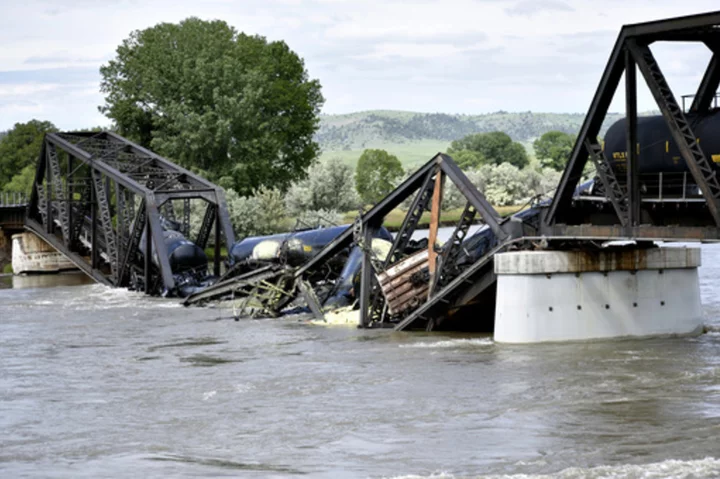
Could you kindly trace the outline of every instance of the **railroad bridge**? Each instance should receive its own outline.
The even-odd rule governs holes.
[[[682,325],[681,332],[695,330],[701,315],[697,282],[698,250],[653,250],[654,242],[720,241],[720,184],[715,163],[720,160],[720,151],[704,152],[698,132],[720,113],[714,106],[720,81],[720,12],[624,26],[619,34],[553,199],[537,201],[532,207],[509,218],[502,218],[447,154],[438,154],[305,264],[292,271],[298,289],[286,288],[286,293],[262,299],[252,272],[224,281],[188,299],[188,303],[201,303],[230,293],[257,297],[268,312],[276,313],[300,293],[319,319],[338,296],[317,295],[327,278],[321,273],[331,261],[354,246],[362,249],[361,279],[356,287],[360,326],[431,330],[465,316],[475,327],[497,328],[496,306],[522,311],[528,317],[512,319],[521,323],[544,308],[545,313],[536,323],[515,328],[541,329],[552,320],[547,314],[557,312],[589,329],[604,321],[604,311],[611,308],[626,324],[614,331],[598,330],[596,336],[640,334],[644,331],[677,332],[672,322],[690,316],[694,323]],[[688,42],[702,45],[712,56],[694,95],[688,108],[683,108],[670,88],[651,47],[660,42]],[[444,184],[452,181],[468,202],[448,242],[441,246],[436,245]],[[624,86],[626,118],[614,131],[618,150],[608,152],[597,137],[614,95]],[[412,204],[385,257],[378,256],[371,246],[387,215],[408,200]],[[641,130],[637,107],[638,70],[661,113]],[[412,248],[411,239],[424,212],[431,212],[427,249]],[[498,276],[512,274],[522,280],[507,298],[499,284]],[[597,246],[614,239],[633,243],[631,250],[605,250]],[[286,273],[262,270],[259,277],[263,283],[274,275],[287,285]],[[704,129],[707,141],[717,139],[719,124]],[[589,182],[582,179],[588,161],[596,170]],[[479,220],[484,225],[476,235],[468,236],[469,226]],[[536,277],[560,277],[560,283],[536,283]],[[544,340],[565,339],[562,332],[540,337]],[[573,324],[565,324],[582,338],[589,338]],[[535,304],[520,304],[532,296]],[[516,336],[511,341],[535,340]],[[654,136],[652,144],[639,142]],[[553,295],[558,304],[545,302]],[[635,317],[647,318],[639,326]],[[658,152],[656,142],[666,147]],[[672,294],[673,301],[660,298]],[[668,164],[681,166],[666,170]]]
[[[502,218],[447,154],[438,154],[312,258],[291,271],[269,267],[233,276],[234,268],[217,284],[189,298],[191,304],[225,296],[255,296],[267,312],[276,313],[301,295],[316,315],[322,317],[328,298],[317,295],[328,284],[328,264],[354,247],[361,251],[360,282],[353,290],[359,308],[360,326],[431,330],[464,311],[476,322],[493,322],[488,313],[501,301],[497,273],[506,274],[511,262],[495,260],[508,252],[582,252],[585,262],[563,256],[565,273],[582,274],[627,271],[634,275],[651,264],[661,275],[665,269],[696,269],[700,261],[691,254],[676,259],[644,253],[657,241],[720,241],[720,184],[715,163],[720,160],[720,152],[704,151],[698,132],[719,110],[714,107],[720,82],[720,11],[707,14],[623,26],[617,39],[554,196],[510,218]],[[149,293],[158,285],[167,292],[176,286],[163,240],[162,218],[180,218],[180,230],[189,234],[189,199],[205,201],[204,219],[194,240],[203,249],[215,225],[215,272],[219,273],[220,245],[233,246],[234,240],[222,191],[203,179],[157,155],[110,132],[48,134],[45,139],[24,224],[98,281],[113,286],[141,285]],[[650,47],[660,42],[689,42],[703,45],[712,55],[688,109],[679,103]],[[440,248],[436,244],[445,182],[452,181],[468,202],[448,242]],[[412,204],[385,257],[379,258],[370,245],[387,215],[408,199]],[[624,90],[626,119],[615,129],[616,151],[610,151],[597,137],[613,98],[622,84]],[[637,108],[638,78],[645,82],[661,113],[650,130],[641,128]],[[427,249],[411,248],[411,238],[424,212],[430,212],[431,220]],[[599,253],[597,245],[612,240],[632,241],[635,245],[629,256],[622,252]],[[639,141],[648,135],[661,137],[665,153]],[[668,172],[663,165],[666,155],[682,167]],[[595,166],[592,180],[582,181],[587,162]],[[481,233],[468,237],[469,226],[481,221]],[[260,285],[273,293],[265,296],[257,294]],[[674,285],[656,282],[662,292]],[[661,165],[646,172],[649,164]],[[632,308],[643,306],[631,300]]]
[[[204,250],[213,231],[215,248],[214,273],[220,273],[220,248],[224,244],[229,248],[235,241],[222,189],[193,173],[146,149],[112,132],[50,133],[45,135],[31,195],[26,204],[9,204],[0,206],[0,227],[16,230],[20,225],[36,234],[99,283],[120,287],[131,286],[149,293],[173,291],[177,286],[166,244],[167,221],[175,222],[178,231],[187,237],[191,232],[191,207],[198,207],[203,219],[195,233],[194,243]]]

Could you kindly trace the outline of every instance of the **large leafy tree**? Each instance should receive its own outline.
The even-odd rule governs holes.
[[[572,135],[559,131],[549,131],[544,134],[533,142],[533,146],[536,156],[544,166],[550,167],[556,170],[562,170],[567,162],[572,151],[575,140]]]
[[[8,192],[30,193],[37,163],[45,133],[57,131],[56,127],[49,121],[32,120],[26,123],[17,123],[0,140],[0,190]]]
[[[392,191],[395,187],[398,179],[401,178],[404,172],[401,163],[396,156],[389,154],[387,151],[378,149],[365,149],[359,159],[356,168],[355,178],[357,191],[365,203],[375,203],[379,201]]]
[[[468,135],[461,139],[453,141],[447,152],[451,155],[461,155],[461,152],[467,150],[476,154],[478,159],[477,164],[470,164],[466,166],[478,167],[480,163],[500,164],[503,163],[509,163],[516,167],[521,168],[528,164],[528,158],[524,147],[519,143],[513,141],[510,136],[503,132],[499,131],[494,132],[480,133]]]
[[[268,42],[264,37],[244,35],[222,21],[207,21],[189,18],[177,24],[163,23],[147,29],[133,32],[117,49],[115,58],[101,68],[101,89],[106,95],[106,103],[99,109],[115,122],[120,133],[196,171],[203,172],[211,179],[244,195],[264,185],[285,189],[294,179],[301,178],[318,153],[318,146],[312,139],[318,125],[318,114],[323,101],[318,80],[309,79],[302,60],[282,41]]]

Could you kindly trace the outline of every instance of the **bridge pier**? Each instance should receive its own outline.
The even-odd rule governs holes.
[[[24,232],[12,235],[12,265],[14,274],[33,273],[56,273],[64,271],[77,269],[76,265],[69,260],[62,254],[58,252],[51,246],[32,232]]]
[[[700,248],[669,247],[645,249],[622,249],[602,251],[523,251],[498,254],[495,258],[495,272],[497,276],[497,299],[495,317],[495,341],[501,343],[525,343],[629,337],[700,334],[703,326],[697,267],[701,264]]]

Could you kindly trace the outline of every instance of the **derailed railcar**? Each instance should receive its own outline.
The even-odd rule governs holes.
[[[271,315],[278,315],[283,308],[299,304],[293,301],[298,297],[298,284],[293,274],[295,269],[311,260],[328,245],[349,229],[352,225],[345,225],[304,230],[265,236],[248,237],[234,244],[229,252],[228,270],[218,283],[199,291],[187,298],[185,304],[201,304],[206,302],[239,298],[253,299],[253,302],[243,303],[243,307],[249,304],[255,313],[259,310]],[[313,301],[323,304],[327,302],[332,307],[344,306],[352,303],[357,286],[361,264],[358,260],[362,255],[357,245],[345,248],[304,280],[308,285],[306,292],[313,295]],[[380,228],[374,235],[376,241],[389,245],[393,236],[384,228]]]

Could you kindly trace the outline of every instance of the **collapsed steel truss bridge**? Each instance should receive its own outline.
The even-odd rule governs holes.
[[[190,232],[190,218],[191,200],[203,200],[204,217],[194,242],[204,249],[213,231],[215,251],[214,265],[215,275],[220,273],[220,248],[223,243],[229,248],[235,241],[222,189],[195,174],[140,146],[112,132],[89,133],[51,133],[46,135],[42,147],[25,223],[27,227],[72,261],[79,268],[97,281],[110,286],[143,288],[147,293],[159,291],[171,293],[176,286],[163,237],[163,219],[177,221],[186,237]]]
[[[691,113],[706,113],[712,107],[720,81],[720,12],[625,26],[620,32],[554,198],[536,203],[531,209],[508,218],[502,218],[448,156],[438,154],[309,261],[293,272],[297,284],[283,301],[261,302],[262,307],[274,313],[289,302],[291,295],[302,295],[316,316],[323,316],[323,306],[310,287],[313,275],[331,260],[355,245],[364,248],[358,295],[361,327],[420,328],[430,330],[470,309],[474,321],[492,321],[495,282],[493,259],[496,253],[515,249],[560,248],[588,248],[607,240],[633,240],[641,247],[656,241],[720,241],[720,183],[715,165],[711,163],[700,148],[691,123],[679,104],[650,48],[654,43],[666,41],[701,43],[713,54],[690,106]],[[662,195],[662,175],[659,198],[652,197],[640,187],[637,94],[638,69],[654,98],[671,135],[669,140],[676,144],[690,174],[683,177],[683,182],[693,181],[698,193],[688,198],[684,182],[682,196],[674,198]],[[624,75],[625,82],[627,150],[621,175],[605,153],[598,137],[601,125]],[[466,207],[448,242],[440,248],[436,246],[443,185],[450,180],[467,200]],[[374,232],[381,227],[385,217],[407,199],[411,205],[386,257],[378,259],[371,247]],[[430,211],[428,247],[420,251],[408,247],[423,213]],[[220,283],[215,290],[219,295],[234,291],[249,295],[255,284],[252,273],[242,276],[241,287],[235,288],[232,278]],[[579,185],[588,160],[595,166],[595,193],[589,197]],[[465,241],[470,226],[479,217],[484,225],[479,239],[487,244],[473,244],[474,256]],[[212,289],[205,293],[204,298],[213,297]],[[287,284],[287,271],[280,275]]]

